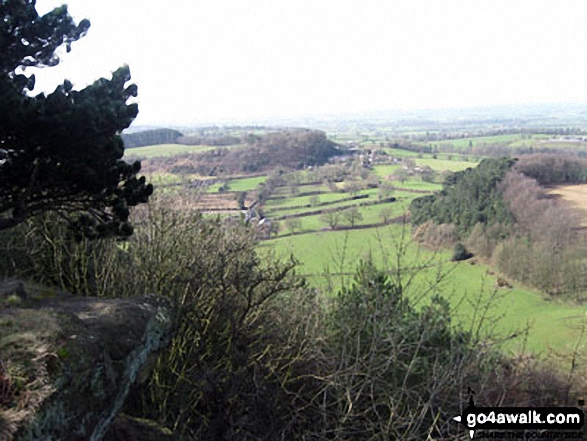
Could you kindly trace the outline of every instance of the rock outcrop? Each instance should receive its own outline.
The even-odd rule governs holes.
[[[27,440],[88,440],[97,441],[103,439],[110,425],[121,409],[130,388],[138,379],[147,377],[144,367],[152,364],[147,362],[160,349],[168,344],[173,328],[171,307],[166,299],[153,296],[123,299],[111,299],[79,297],[13,280],[0,282],[0,440],[20,439]]]

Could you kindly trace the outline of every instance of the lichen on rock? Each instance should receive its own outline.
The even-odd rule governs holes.
[[[123,299],[109,299],[72,296],[64,293],[54,292],[49,296],[37,294],[43,290],[20,281],[0,282],[0,353],[0,439],[51,440],[101,440],[123,405],[130,388],[144,372],[144,366],[153,354],[168,344],[173,329],[171,305],[166,299],[153,296]],[[6,299],[17,294],[23,301],[6,303]]]

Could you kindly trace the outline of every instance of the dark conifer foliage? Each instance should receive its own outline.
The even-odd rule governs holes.
[[[92,237],[112,235],[122,237],[130,235],[133,229],[128,222],[129,207],[147,201],[153,186],[146,184],[144,177],[137,178],[141,163],[130,164],[121,160],[124,153],[124,145],[120,135],[121,131],[129,126],[138,113],[137,104],[127,104],[129,98],[138,95],[135,84],[127,86],[130,76],[129,68],[125,65],[114,72],[111,79],[101,79],[82,90],[76,91],[68,79],[47,96],[41,94],[33,97],[26,94],[34,87],[34,77],[23,74],[23,68],[35,66],[54,66],[60,61],[54,51],[64,44],[69,51],[70,44],[85,35],[90,25],[86,19],[76,25],[64,5],[41,17],[36,12],[34,0],[4,0],[0,5],[0,63],[0,147],[3,158],[0,167],[0,229],[10,228],[39,213],[54,211],[68,218],[78,233]]]
[[[163,144],[172,144],[177,143],[178,139],[184,135],[180,132],[172,129],[165,128],[163,129],[147,130],[134,133],[122,134],[122,138],[126,148],[131,148]]]
[[[410,210],[413,224],[418,225],[430,220],[437,224],[455,224],[459,233],[467,234],[477,224],[510,223],[513,218],[502,198],[498,185],[502,180],[515,161],[509,158],[500,158],[498,159],[484,159],[475,169],[469,168],[463,171],[454,173],[448,176],[441,191],[437,194],[416,199],[411,203]]]

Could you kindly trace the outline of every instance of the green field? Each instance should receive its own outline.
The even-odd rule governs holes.
[[[509,336],[530,325],[526,345],[527,349],[545,354],[552,348],[570,350],[580,337],[580,325],[586,317],[587,307],[551,301],[535,290],[520,286],[512,288],[496,288],[497,276],[488,274],[489,268],[479,263],[473,265],[468,262],[450,263],[451,250],[432,251],[411,243],[403,252],[401,266],[405,268],[403,279],[409,279],[414,274],[408,295],[425,303],[433,293],[439,292],[448,299],[454,309],[457,321],[466,328],[479,323],[483,306],[489,302],[493,302],[482,328],[486,332],[492,328],[501,336]],[[272,247],[283,255],[293,254],[300,263],[299,273],[304,275],[312,285],[327,292],[335,291],[348,282],[359,261],[371,258],[382,268],[392,269],[396,267],[398,244],[411,242],[412,227],[398,224],[362,229],[332,231],[317,215],[300,217],[301,227],[292,236],[281,220],[280,236],[262,243],[261,248]],[[363,220],[357,221],[356,226],[379,223],[382,207],[391,207],[392,218],[402,215],[408,207],[411,200],[422,195],[407,190],[434,191],[440,190],[441,184],[424,182],[414,176],[404,182],[390,181],[391,185],[407,189],[392,191],[392,195],[399,199],[396,203],[359,207]],[[271,208],[309,204],[309,196],[289,198],[271,201],[265,206],[269,217],[311,211],[324,207],[296,208],[271,212]],[[457,171],[476,166],[476,162],[435,159],[429,154],[415,159],[417,165],[428,165],[438,171],[444,170]],[[376,165],[373,170],[381,179],[396,170],[398,165]],[[321,202],[343,198],[347,193],[329,193],[318,195]],[[357,205],[360,201],[347,201],[325,206],[329,208]],[[507,347],[513,350],[521,347],[523,338],[510,340]],[[365,201],[375,200],[378,189],[361,191],[370,195]],[[439,274],[446,274],[440,283],[436,284]],[[288,195],[288,189],[284,188],[281,194]],[[420,271],[412,269],[424,266]]]
[[[417,165],[422,166],[426,165],[431,167],[433,170],[441,172],[446,170],[447,171],[455,172],[463,170],[467,168],[473,168],[478,164],[475,162],[455,161],[438,159],[434,159],[430,157],[431,158],[419,158],[415,159]]]
[[[401,164],[393,164],[391,165],[375,165],[373,168],[373,172],[381,179],[394,174],[396,172],[402,167]]]
[[[290,197],[283,199],[270,199],[265,205],[268,210],[275,208],[290,207],[310,205],[311,203],[311,199],[315,197],[317,198],[319,202],[332,202],[349,197],[349,195],[345,193],[338,193],[328,192],[330,193],[321,194],[313,196],[304,196]],[[361,192],[358,194],[362,194],[365,192]]]
[[[470,146],[475,147],[487,145],[501,145],[513,147],[526,147],[535,146],[539,140],[549,139],[550,135],[543,135],[537,134],[531,135],[510,134],[506,135],[489,136],[475,137],[469,137],[428,142],[427,145],[432,146],[436,145],[437,147],[448,146],[460,150],[467,150]]]
[[[214,149],[217,147],[207,146],[192,146],[176,144],[159,144],[161,145],[156,145],[126,149],[125,152],[125,158],[134,157],[149,158],[156,157],[175,156],[190,153],[199,153]]]
[[[182,154],[199,153],[221,148],[233,148],[241,146],[239,145],[227,146],[217,147],[219,146],[196,145],[168,144],[161,144],[149,146],[125,149],[125,158],[136,157],[142,158],[165,157],[177,156]]]
[[[491,309],[491,316],[503,316],[495,328],[500,335],[506,336],[529,324],[531,328],[528,335],[527,348],[544,354],[551,348],[570,348],[580,336],[579,326],[586,317],[587,307],[550,301],[534,290],[520,286],[496,289],[496,275],[488,275],[488,267],[479,263],[472,265],[467,262],[456,263],[450,262],[452,250],[432,251],[411,243],[401,256],[404,280],[414,274],[408,293],[413,298],[425,302],[436,290],[449,300],[454,309],[457,321],[466,327],[479,321],[479,298],[483,306],[493,295],[495,304]],[[325,292],[334,292],[348,282],[360,260],[371,258],[382,268],[392,269],[396,267],[398,244],[410,242],[412,230],[410,225],[392,224],[383,226],[332,231],[319,215],[297,217],[300,224],[292,236],[285,220],[280,220],[278,236],[259,245],[261,251],[269,246],[285,256],[291,253],[301,262],[298,272],[306,277],[311,285]],[[359,207],[359,203],[369,203],[377,200],[380,189],[363,189],[356,194],[368,194],[368,199],[341,201],[352,196],[347,192],[333,191],[323,184],[298,186],[294,192],[289,184],[278,188],[262,209],[270,219],[281,216],[327,209],[357,206],[363,218],[355,223],[357,227],[382,223],[381,210],[388,209],[390,218],[397,218],[404,214],[412,199],[441,189],[440,174],[435,177],[436,182],[423,182],[419,176],[410,176],[403,182],[384,179],[399,169],[403,164],[374,165],[373,171],[380,181],[395,187],[391,194],[397,202]],[[476,165],[475,161],[449,160],[447,154],[438,154],[436,159],[430,154],[419,154],[402,151],[414,159],[417,166],[429,166],[437,172],[462,170]],[[217,192],[220,186],[226,182],[229,191],[254,191],[267,176],[238,178],[228,177],[208,188],[208,192]],[[163,173],[151,178],[156,185],[174,184],[181,181],[179,177],[170,173]],[[503,137],[476,138],[478,142],[517,141],[516,134]],[[173,154],[168,146],[153,146],[134,150],[152,149],[154,155],[156,151],[167,150],[165,154]],[[314,179],[304,170],[300,175],[299,183]],[[332,202],[326,205],[310,206],[315,197],[319,203]],[[447,274],[433,290],[440,273]],[[509,347],[515,349],[521,340],[513,340]],[[318,190],[320,195],[297,195]],[[457,140],[468,147],[468,138]],[[347,227],[348,221],[342,220],[339,225]],[[461,159],[461,155],[452,154],[452,158]],[[181,187],[169,187],[173,190],[181,191]],[[484,329],[492,327],[487,320]],[[342,190],[345,183],[339,183],[338,187]],[[425,267],[416,272],[415,267]]]
[[[256,189],[260,183],[265,182],[268,176],[261,176],[259,177],[255,177],[239,179],[234,179],[227,181],[230,191],[248,191]]]
[[[580,324],[586,319],[587,307],[556,303],[546,299],[541,294],[523,287],[495,289],[496,276],[487,275],[487,267],[480,264],[472,265],[467,262],[455,263],[449,262],[450,252],[444,251],[437,253],[424,249],[412,243],[402,256],[403,267],[410,268],[426,263],[431,267],[418,273],[414,278],[408,294],[414,298],[420,298],[424,292],[427,297],[438,291],[449,300],[455,311],[458,321],[466,328],[479,321],[481,312],[476,302],[483,306],[493,298],[493,304],[484,330],[492,327],[492,320],[500,317],[494,328],[501,336],[508,336],[530,324],[527,349],[544,353],[551,349],[571,349],[580,337]],[[394,269],[398,245],[401,241],[402,228],[399,224],[374,229],[345,231],[328,231],[284,237],[265,242],[264,246],[273,246],[283,255],[291,253],[301,262],[299,273],[307,276],[311,284],[320,288],[333,287],[339,290],[341,283],[347,283],[359,260],[372,258],[383,268]],[[447,273],[435,291],[430,289],[440,273]],[[522,339],[513,339],[509,345],[510,349],[518,349]],[[410,233],[409,229],[403,230],[404,240],[409,239]],[[409,278],[407,270],[404,279]]]

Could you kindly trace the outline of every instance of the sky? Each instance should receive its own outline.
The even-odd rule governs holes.
[[[587,27],[584,21],[587,11],[585,0],[433,0],[205,0],[69,0],[69,13],[78,21],[87,17],[92,24],[87,36],[72,45],[72,52],[63,55],[59,66],[38,71],[35,92],[51,91],[67,77],[79,89],[125,64],[130,66],[133,81],[138,87],[139,115],[134,124],[146,125],[260,122],[269,118],[292,118],[372,111],[458,108],[537,103],[587,103]],[[37,10],[41,15],[64,2],[51,0],[37,0]]]

